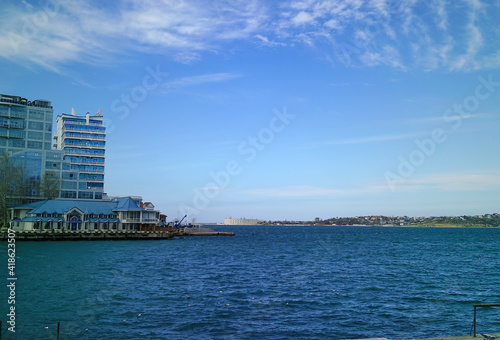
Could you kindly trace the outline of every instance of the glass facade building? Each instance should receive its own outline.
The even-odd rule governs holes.
[[[29,101],[24,97],[0,94],[0,154],[7,154],[11,161],[24,167],[28,181],[25,196],[29,199],[40,199],[40,184],[44,174],[51,171],[58,178],[62,178],[64,169],[69,170],[68,165],[62,166],[62,152],[52,149],[52,131],[53,109],[50,101],[44,100]]]

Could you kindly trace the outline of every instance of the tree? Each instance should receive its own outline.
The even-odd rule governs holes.
[[[0,155],[0,226],[7,226],[10,219],[8,209],[11,206],[24,203],[26,198],[27,182],[27,174],[25,166],[21,161],[15,160],[6,153]]]
[[[54,173],[50,172],[45,172],[42,178],[40,185],[40,193],[43,198],[49,199],[53,199],[59,197],[61,183],[61,179],[57,177]]]

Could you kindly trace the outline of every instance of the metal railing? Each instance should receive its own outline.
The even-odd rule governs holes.
[[[500,307],[500,303],[494,303],[490,304],[475,304],[473,305],[474,309],[474,313],[473,328],[473,337],[476,337],[476,308],[479,307]]]
[[[158,222],[158,219],[142,218],[127,218],[119,220],[123,223],[154,223]]]

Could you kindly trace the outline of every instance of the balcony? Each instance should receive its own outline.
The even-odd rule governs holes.
[[[101,162],[94,161],[88,160],[75,160],[69,159],[69,161],[73,164],[80,164],[91,165],[104,166],[105,162],[104,161],[104,157]]]
[[[73,132],[86,133],[105,134],[105,129],[103,130],[92,130],[80,128],[71,127],[63,126],[62,131],[64,132],[62,133],[69,132]]]
[[[85,169],[70,169],[73,171],[77,171],[80,173],[99,174],[104,174],[104,170]]]
[[[101,153],[98,153],[88,152],[85,150],[92,151],[89,149],[81,148],[74,148],[74,150],[64,150],[64,155],[76,155],[90,157],[98,157],[105,158],[105,154]],[[69,147],[71,146],[67,146],[65,147]]]
[[[105,145],[94,145],[86,144],[62,143],[62,147],[64,150],[64,147],[77,148],[96,149],[100,149],[105,150]]]
[[[63,140],[67,138],[83,140],[97,140],[104,141],[106,140],[106,136],[103,132],[103,134],[98,136],[82,133],[76,133],[63,130],[63,136],[62,138]]]
[[[75,125],[92,126],[103,126],[102,122],[94,122],[90,121],[88,125],[86,121],[85,122],[73,121],[63,120],[64,125]]]
[[[88,181],[97,182],[99,183],[104,182],[104,178],[100,179],[96,179],[92,178],[93,179],[85,178],[79,178],[80,181]],[[96,188],[99,189],[103,189],[101,188]]]

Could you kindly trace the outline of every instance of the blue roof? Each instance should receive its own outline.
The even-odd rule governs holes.
[[[113,210],[120,211],[142,211],[145,209],[140,208],[135,200],[134,200],[130,197],[119,197],[121,198],[117,198],[114,200],[117,204],[116,208]]]
[[[46,200],[42,200],[44,201],[39,201],[28,203],[25,204],[12,207],[13,208],[29,209],[33,209],[38,207],[46,202]]]
[[[74,200],[47,200],[16,206],[15,209],[29,209],[29,214],[41,214],[45,213],[50,214],[63,214],[75,208],[86,214],[103,215],[117,215],[116,211],[143,211],[144,209],[140,208],[135,200],[129,197],[114,198],[112,201],[102,201],[94,200],[96,201]]]
[[[46,213],[51,214],[53,213],[62,214],[71,210],[75,208],[86,214],[103,214],[107,215],[114,214],[113,210],[116,206],[116,202],[104,201],[89,201],[67,200],[46,200],[48,201],[43,201],[44,203],[35,208],[28,213],[33,214],[39,214]]]

